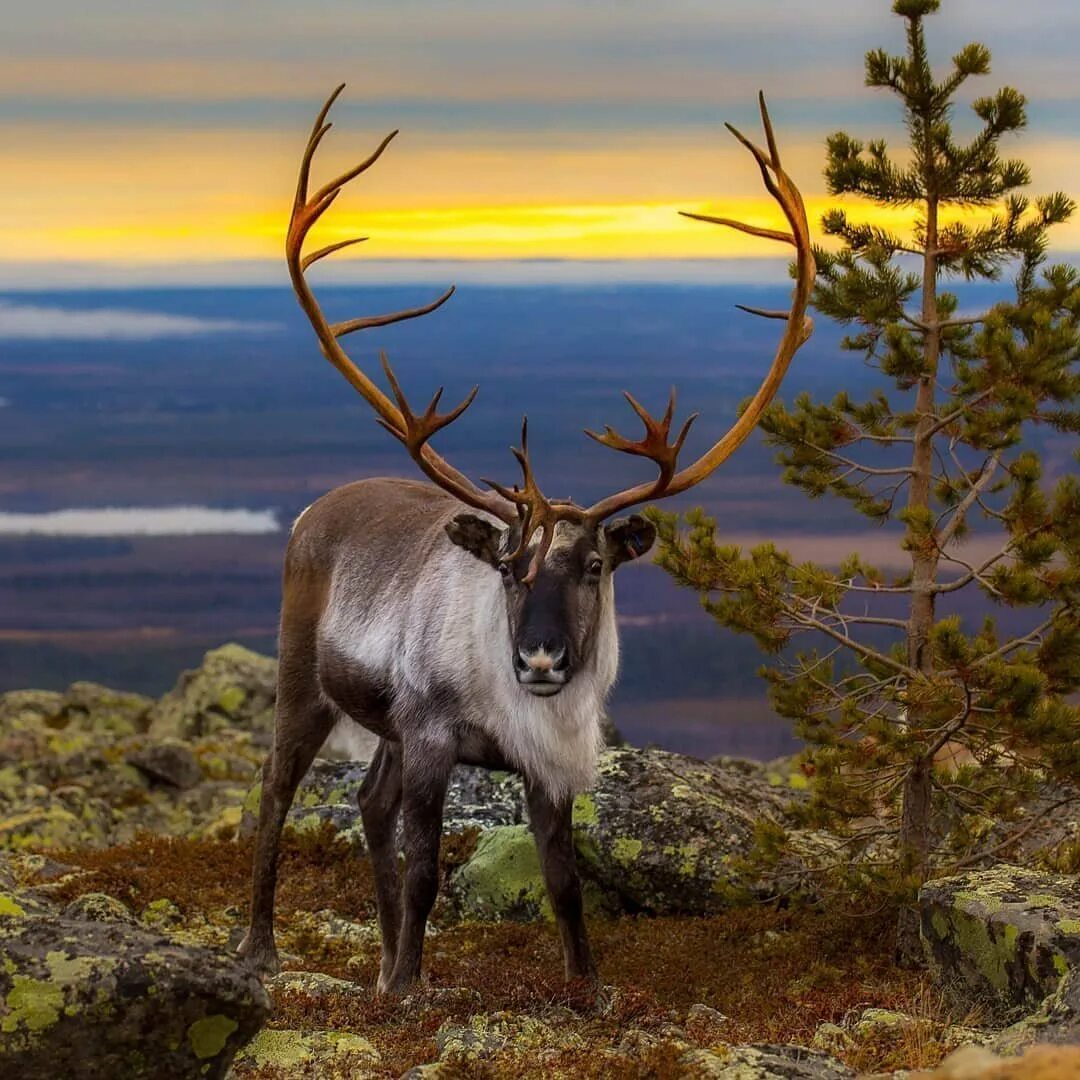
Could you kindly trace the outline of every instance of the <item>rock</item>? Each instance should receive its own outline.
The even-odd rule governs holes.
[[[731,863],[751,850],[756,820],[767,817],[782,818],[789,794],[769,784],[766,778],[732,766],[708,763],[660,750],[614,749],[602,753],[595,790],[577,797],[574,809],[575,841],[581,869],[607,892],[619,895],[628,909],[659,913],[710,913],[726,906],[737,891]]]
[[[909,1073],[908,1080],[1067,1080],[1080,1076],[1080,1046],[1063,1047],[1036,1046],[1028,1050],[1019,1058],[1001,1058],[983,1047],[967,1046],[953,1053],[935,1070]]]
[[[686,1076],[711,1080],[844,1080],[855,1077],[855,1073],[841,1062],[818,1050],[788,1045],[760,1044],[756,1045],[723,1047],[718,1049],[693,1051],[683,1056],[682,1063],[687,1069]]]
[[[721,1041],[725,1030],[730,1024],[730,1019],[718,1010],[700,1003],[696,1003],[690,1007],[686,1015],[685,1028],[688,1035],[698,1043],[716,1043]]]
[[[921,931],[928,959],[939,981],[954,998],[970,1007],[987,1006],[1000,1013],[1022,1007],[1031,1010],[1056,990],[1063,976],[1080,960],[1080,880],[1073,876],[1053,875],[1006,865],[928,882],[920,891]]]
[[[137,921],[132,913],[120,900],[103,893],[85,893],[70,903],[64,910],[63,918],[96,922],[118,922],[136,926]]]
[[[811,1048],[828,1054],[835,1055],[849,1050],[853,1044],[852,1036],[841,1026],[830,1022],[825,1022],[817,1026],[811,1042]]]
[[[358,792],[368,765],[363,762],[335,762],[317,759],[298,789],[287,822],[289,827],[303,829],[329,823],[335,831],[354,844],[363,846],[363,834],[358,805]],[[471,830],[523,823],[525,819],[524,793],[520,778],[511,774],[467,766],[457,766],[454,771],[447,797],[444,815],[444,835],[462,834]],[[240,837],[252,836],[256,829],[262,782],[257,782],[244,801],[244,811],[239,830]]]
[[[359,1035],[343,1031],[303,1031],[284,1029],[262,1030],[237,1056],[231,1076],[238,1079],[256,1075],[262,1070],[272,1070],[272,1074],[291,1078],[317,1080],[362,1080],[366,1077],[379,1075],[380,1056],[370,1042]]]
[[[20,690],[0,695],[0,731],[21,731],[64,730],[116,735],[129,735],[145,731],[153,700],[142,695],[118,691],[91,682],[75,682],[62,694],[50,691]]]
[[[18,690],[0,694],[0,730],[9,731],[35,729],[50,725],[50,721],[62,712],[64,701],[63,695],[57,692],[30,690]]]
[[[164,739],[159,742],[149,743],[129,753],[125,759],[143,774],[152,784],[163,785],[180,790],[190,789],[203,780],[203,772],[196,756],[186,744],[176,739]]]
[[[90,682],[76,682],[69,687],[64,696],[63,708],[59,716],[50,721],[50,726],[96,733],[109,733],[115,735],[129,735],[145,731],[148,725],[150,711],[154,704],[153,700],[142,695],[119,691]]]
[[[284,992],[301,992],[313,998],[354,997],[370,998],[370,988],[357,983],[335,977],[319,972],[290,970],[281,972],[265,980],[264,985],[272,996]]]
[[[508,919],[526,921],[539,918],[552,919],[553,915],[544,884],[536,845],[529,827],[525,825],[508,825],[485,830],[481,835],[475,852],[469,860],[455,871],[451,880],[451,886],[458,908],[464,917],[481,919]]]
[[[200,667],[182,674],[176,686],[159,700],[150,712],[149,729],[152,735],[189,738],[235,727],[248,731],[267,733],[272,730],[274,701],[276,697],[276,661],[234,644],[229,644],[207,653]]]
[[[436,1033],[435,1038],[440,1062],[462,1066],[491,1059],[506,1051],[525,1056],[534,1062],[538,1053],[582,1045],[580,1036],[565,1029],[556,1029],[535,1018],[510,1012],[475,1015],[465,1024],[450,1022],[443,1024]]]
[[[1035,1043],[1070,1044],[1080,1044],[1080,975],[1074,967],[1062,980],[1055,992],[1048,997],[1034,1013],[1007,1028],[996,1037],[992,1044],[994,1051],[1012,1056],[1025,1047]]]
[[[236,1051],[255,1035],[265,1020],[270,1002],[257,978],[232,957],[215,950],[179,945],[166,937],[113,922],[89,922],[42,915],[0,921],[0,1070],[21,1080],[51,1080],[59,1076],[77,1076],[82,1080],[113,1080],[117,1078],[223,1078]]]

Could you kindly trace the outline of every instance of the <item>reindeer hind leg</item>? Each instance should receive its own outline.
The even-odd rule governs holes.
[[[251,919],[249,929],[237,950],[259,974],[274,974],[279,968],[273,927],[279,845],[284,822],[297,788],[333,726],[335,718],[330,708],[313,694],[299,697],[292,695],[278,701],[273,747],[264,764],[258,827],[254,850]]]

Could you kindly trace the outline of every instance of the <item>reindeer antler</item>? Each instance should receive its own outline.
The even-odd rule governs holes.
[[[645,426],[644,437],[635,443],[606,425],[603,435],[587,430],[589,437],[613,450],[650,459],[659,469],[657,478],[608,497],[586,509],[567,499],[547,499],[537,483],[529,455],[527,420],[523,421],[521,447],[511,449],[522,470],[522,485],[509,488],[490,480],[481,480],[492,490],[482,491],[430,446],[432,436],[458,419],[474,401],[477,388],[448,413],[437,412],[443,389],[439,388],[424,411],[418,415],[410,407],[385,354],[380,358],[395,401],[391,401],[349,357],[338,340],[353,332],[415,318],[436,310],[453,295],[453,286],[427,306],[331,324],[326,319],[304,275],[313,262],[367,238],[361,237],[332,243],[304,257],[302,249],[309,232],[348,184],[377,161],[398,132],[388,134],[369,157],[308,196],[313,155],[329,129],[328,112],[345,86],[340,85],[321,108],[303,154],[286,243],[286,256],[293,287],[327,358],[374,409],[379,423],[404,445],[429,479],[468,505],[489,513],[519,531],[516,550],[504,557],[507,563],[523,556],[540,533],[524,582],[531,585],[539,572],[561,521],[594,525],[625,508],[648,500],[678,494],[703,481],[745,441],[776,393],[795,354],[812,333],[812,323],[806,314],[816,274],[804,204],[800,193],[783,168],[763,95],[758,98],[768,150],[761,149],[730,125],[726,126],[757,160],[767,190],[782,208],[792,232],[766,229],[725,218],[689,213],[684,216],[737,229],[745,233],[794,245],[797,255],[796,283],[791,310],[779,312],[740,306],[746,312],[787,322],[769,371],[750,403],[725,435],[694,463],[678,471],[678,458],[697,413],[687,418],[673,442],[669,442],[675,407],[674,389],[663,416],[657,421],[629,392],[624,395]]]
[[[783,312],[769,311],[738,305],[743,311],[769,318],[783,319],[787,325],[769,370],[751,402],[728,431],[696,461],[676,473],[676,459],[693,416],[687,421],[674,445],[666,446],[674,400],[673,396],[663,420],[658,423],[628,395],[631,404],[646,425],[647,437],[640,444],[629,444],[608,428],[604,438],[585,432],[611,448],[650,457],[660,466],[660,475],[655,483],[642,483],[601,500],[585,511],[586,520],[599,521],[631,506],[654,498],[674,496],[702,482],[746,440],[776,394],[796,352],[812,336],[813,324],[806,314],[816,277],[816,271],[805,207],[799,190],[783,168],[764,96],[759,94],[759,106],[768,149],[758,147],[730,124],[725,125],[753,156],[759,166],[766,189],[782,209],[791,229],[791,233],[761,228],[731,219],[684,212],[687,217],[729,227],[748,234],[789,244],[796,248],[796,283],[791,309]]]
[[[432,303],[416,308],[329,324],[304,274],[314,262],[366,238],[360,237],[331,244],[305,256],[302,249],[310,230],[335,201],[345,186],[377,161],[397,134],[395,130],[384,138],[369,157],[309,195],[311,168],[315,152],[332,125],[326,117],[345,86],[340,84],[319,111],[301,159],[296,193],[286,240],[286,260],[295,293],[316,334],[325,356],[373,408],[381,425],[402,441],[427,477],[471,507],[489,512],[510,525],[517,519],[515,509],[494,492],[483,491],[432,449],[428,442],[435,433],[458,418],[472,402],[477,390],[449,414],[435,412],[442,392],[441,387],[424,413],[418,416],[411,411],[385,355],[381,361],[398,405],[391,401],[351,359],[339,343],[340,338],[360,330],[383,326],[428,314],[443,305],[455,291],[452,286]]]

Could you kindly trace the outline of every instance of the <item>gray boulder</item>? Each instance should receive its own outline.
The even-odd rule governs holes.
[[[856,1075],[852,1070],[839,1061],[820,1051],[799,1046],[775,1044],[757,1044],[727,1047],[720,1051],[712,1050],[691,1051],[683,1057],[682,1063],[688,1070],[686,1075],[709,1080],[848,1080]]]
[[[582,871],[608,893],[618,894],[626,908],[656,913],[709,913],[724,907],[745,884],[736,880],[733,862],[751,852],[756,822],[765,818],[783,820],[791,792],[770,784],[765,776],[728,763],[708,763],[665,751],[619,748],[603,753],[594,790],[576,798],[574,810],[575,843]]]
[[[299,787],[287,820],[287,827],[302,830],[328,823],[345,839],[358,846],[364,843],[358,804],[358,792],[367,771],[367,763],[317,760]],[[466,766],[458,766],[454,771],[445,806],[444,833],[452,835],[468,831],[522,823],[525,819],[524,793],[520,778],[511,774]],[[261,782],[257,782],[246,797],[239,832],[240,837],[252,835],[256,828],[261,795]]]
[[[1049,874],[1008,865],[931,881],[920,890],[921,931],[928,961],[944,987],[957,999],[974,1007],[987,1005],[1000,1014],[1021,1008],[1031,1010],[1056,991],[1062,979],[1080,960],[1080,881],[1074,876]]]
[[[270,1001],[257,978],[231,956],[216,950],[179,944],[170,938],[113,921],[91,921],[30,915],[0,918],[0,1072],[26,1080],[53,1080],[57,1077],[78,1076],[82,1080],[132,1080],[167,1076],[172,1080],[224,1077],[235,1053],[257,1033],[267,1016]]]

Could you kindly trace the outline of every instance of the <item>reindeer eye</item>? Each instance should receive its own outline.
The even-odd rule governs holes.
[[[593,558],[586,564],[586,573],[590,576],[597,577],[601,574],[603,567],[603,561],[599,558]]]
[[[500,573],[504,581],[510,581],[513,576],[513,569],[511,564],[507,562],[499,562],[498,567]]]

